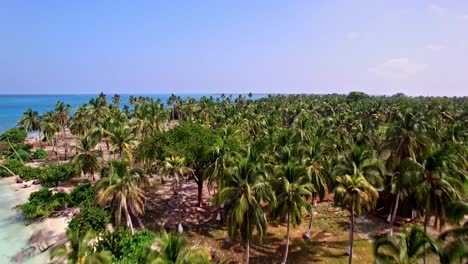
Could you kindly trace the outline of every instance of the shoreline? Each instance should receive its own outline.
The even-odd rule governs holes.
[[[23,219],[20,221],[14,223],[23,225],[22,231],[27,236],[27,240],[19,251],[12,252],[9,261],[14,262],[10,259],[23,251],[23,250],[32,246],[36,246],[38,243],[31,244],[29,240],[34,236],[39,235],[43,237],[39,243],[44,242],[48,244],[56,242],[66,237],[66,231],[71,217],[64,216],[56,217],[49,217],[39,220],[28,221],[28,220],[22,218],[21,212],[15,207],[27,201],[31,193],[39,190],[43,187],[40,185],[33,185],[31,180],[25,183],[30,186],[26,188],[23,187],[23,183],[16,183],[16,177],[12,176],[11,177],[0,178],[1,181],[4,181],[4,185],[12,190],[14,194],[14,203],[11,209],[12,216],[18,219]],[[44,252],[39,251],[35,254],[29,257],[24,257],[19,263],[47,263],[49,259],[49,250],[42,251]]]

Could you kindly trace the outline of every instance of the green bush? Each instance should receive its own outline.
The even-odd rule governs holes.
[[[60,207],[58,201],[53,199],[54,195],[46,187],[40,190],[31,194],[27,202],[21,205],[20,208],[23,214],[26,218],[31,220],[40,217],[46,217],[50,215],[55,208]]]
[[[66,163],[64,164],[55,164],[47,166],[39,177],[40,183],[44,186],[48,187],[57,186],[61,180],[62,181],[67,180],[79,175],[79,172],[75,165],[71,163]]]
[[[109,213],[105,210],[97,207],[82,207],[80,213],[73,218],[70,222],[68,228],[73,231],[85,232],[89,230],[94,230],[97,234],[105,231],[107,225],[110,221],[110,217]]]
[[[18,149],[17,152],[18,153],[12,153],[9,157],[9,159],[19,159],[18,156],[20,157],[23,162],[29,162],[30,160],[30,155],[28,151],[22,149]]]
[[[15,144],[24,143],[25,139],[26,139],[27,135],[26,131],[23,129],[17,128],[13,128],[6,131],[0,135],[0,141],[4,141],[5,142],[9,141],[10,143],[14,145]]]
[[[19,160],[13,159],[9,159],[1,164],[11,170],[12,172],[18,175],[20,171],[20,170],[23,166],[23,165]],[[10,172],[9,172],[5,169],[0,167],[0,177],[7,177],[12,176]]]
[[[130,229],[128,227],[121,225],[116,228],[113,233],[107,232],[104,233],[103,238],[98,245],[98,250],[107,250],[111,252],[114,258],[113,263],[128,264],[134,264],[145,263],[151,245],[156,236],[155,233],[145,229],[136,233],[132,236]]]
[[[90,183],[79,183],[70,194],[70,199],[74,207],[75,206],[92,206],[94,201],[97,194],[95,190]]]
[[[35,159],[46,159],[48,155],[46,151],[42,149],[38,149],[32,154],[32,158]]]
[[[43,173],[44,169],[40,168],[35,168],[28,166],[23,166],[18,170],[18,174],[22,179],[29,180],[37,179]]]

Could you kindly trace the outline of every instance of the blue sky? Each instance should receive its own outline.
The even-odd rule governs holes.
[[[24,1],[0,1],[0,93],[95,93],[101,91],[108,93],[223,93],[346,93],[353,90],[360,90],[372,94],[391,94],[402,92],[411,95],[442,95],[455,96],[468,95],[468,1],[334,1],[330,0],[318,1],[227,1],[214,0],[192,1]]]

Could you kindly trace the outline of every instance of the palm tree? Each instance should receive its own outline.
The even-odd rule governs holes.
[[[262,201],[270,201],[273,196],[270,185],[265,179],[259,164],[253,160],[249,151],[248,157],[240,158],[225,172],[229,175],[229,179],[225,181],[225,185],[216,195],[215,200],[218,205],[224,204],[224,209],[227,214],[228,233],[231,238],[235,238],[237,231],[239,231],[242,240],[245,244],[245,263],[249,264],[250,250],[250,243],[252,240],[254,228],[261,239],[264,234],[265,234],[268,226],[266,217],[261,205]]]
[[[185,158],[170,156],[172,157],[166,157],[161,168],[160,172],[163,174],[168,175],[175,178],[175,181],[173,189],[176,194],[181,186],[181,182],[184,177],[193,174],[193,170],[185,165]]]
[[[119,157],[122,158],[127,157],[130,161],[132,157],[131,151],[131,147],[134,139],[134,135],[131,132],[129,127],[125,125],[121,125],[121,126],[114,127],[109,133],[109,142],[113,145],[115,150],[113,150],[119,152]]]
[[[457,227],[453,229],[446,231],[438,236],[439,242],[443,245],[439,252],[440,262],[443,264],[460,263],[458,264],[466,263],[468,259],[468,221],[461,227]]]
[[[304,235],[305,238],[310,238],[310,234],[312,226],[313,216],[313,207],[315,207],[317,196],[322,200],[327,192],[327,183],[326,174],[324,170],[324,166],[322,165],[324,156],[324,147],[321,139],[317,138],[311,140],[311,142],[309,149],[306,149],[306,157],[303,162],[306,167],[308,176],[313,187],[312,198],[312,205],[310,208],[310,216],[308,229]]]
[[[419,263],[424,253],[424,249],[428,246],[436,253],[438,250],[438,244],[417,225],[413,225],[409,232],[406,227],[403,227],[402,233],[396,237],[390,234],[382,236],[375,240],[373,246],[373,252],[375,259],[375,263],[413,264]]]
[[[448,142],[441,145],[433,145],[429,147],[429,151],[423,158],[420,167],[422,175],[422,182],[417,187],[416,194],[420,202],[421,208],[424,214],[424,231],[426,232],[430,216],[435,216],[435,223],[439,222],[441,228],[447,219],[447,207],[453,202],[460,201],[464,194],[464,188],[463,183],[467,179],[463,168],[465,160],[454,154],[452,145]],[[426,263],[426,254],[423,261]]]
[[[57,124],[61,127],[64,141],[64,150],[65,160],[67,157],[67,153],[68,151],[66,133],[66,126],[69,124],[71,106],[69,104],[65,105],[62,101],[57,101],[53,114],[54,119]]]
[[[114,222],[117,225],[122,222],[122,216],[125,218],[126,224],[134,234],[134,228],[133,221],[137,221],[139,226],[143,226],[139,217],[144,214],[145,204],[146,199],[144,191],[141,187],[144,183],[144,177],[141,170],[133,168],[130,168],[129,162],[123,160],[121,161],[114,160],[111,163],[110,175],[99,180],[96,187],[99,191],[95,201],[101,206],[105,206],[110,203]]]
[[[385,139],[380,148],[382,156],[386,157],[386,165],[387,169],[390,173],[391,179],[391,187],[389,191],[396,194],[394,205],[390,210],[389,217],[389,221],[393,224],[396,214],[401,194],[404,192],[404,185],[401,184],[403,179],[401,176],[403,174],[397,169],[402,167],[401,163],[408,158],[415,160],[426,151],[426,145],[427,137],[425,136],[426,128],[426,122],[422,116],[416,115],[409,110],[403,112],[397,111],[391,120],[392,123],[385,133]]]
[[[164,231],[156,237],[154,245],[157,249],[157,250],[149,255],[147,261],[148,264],[207,264],[211,263],[210,258],[208,254],[205,250],[197,249],[188,249],[185,239],[179,235],[173,232],[168,233]]]
[[[369,210],[375,206],[378,198],[378,194],[374,187],[369,183],[363,175],[357,175],[353,176],[345,175],[337,178],[338,185],[334,188],[335,202],[343,208],[347,209],[350,214],[350,224],[349,247],[349,259],[348,263],[352,264],[353,248],[354,222],[354,214],[360,215],[363,207]]]
[[[72,162],[81,170],[82,174],[88,174],[92,175],[92,180],[95,181],[95,174],[99,168],[98,156],[100,155],[98,150],[95,150],[96,143],[90,136],[86,136],[80,139],[79,138],[78,143],[75,147],[79,153],[73,158]]]
[[[24,129],[29,132],[36,131],[40,132],[39,133],[39,140],[42,141],[41,134],[41,118],[38,113],[37,111],[33,111],[30,107],[23,114],[23,115],[18,122],[18,126]],[[42,144],[40,142],[40,147],[42,148]]]
[[[83,234],[78,231],[72,231],[69,229],[67,233],[68,242],[58,245],[51,249],[50,256],[51,263],[63,263],[64,258],[69,264],[108,264],[112,263],[112,254],[108,251],[96,251],[95,245],[92,244],[96,242],[96,235],[89,231]]]
[[[48,143],[51,139],[52,140],[56,148],[57,158],[58,161],[59,159],[58,146],[57,146],[55,138],[55,134],[60,131],[60,129],[59,125],[55,122],[54,117],[52,112],[46,112],[42,115],[41,120],[41,125],[45,138]]]
[[[302,219],[302,210],[305,209],[310,210],[311,205],[303,198],[310,198],[312,195],[313,187],[307,174],[307,170],[298,166],[292,162],[288,162],[287,164],[280,167],[277,174],[272,181],[272,187],[275,192],[276,202],[272,211],[272,215],[280,218],[287,214],[287,225],[286,246],[282,263],[285,264],[287,260],[289,247],[290,233],[290,222],[295,227],[301,223]]]

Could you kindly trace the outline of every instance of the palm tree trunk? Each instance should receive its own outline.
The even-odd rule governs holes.
[[[67,158],[67,153],[68,149],[67,148],[67,144],[66,133],[65,126],[64,125],[62,131],[63,131],[64,147],[64,153],[65,157],[64,155],[65,161]]]
[[[203,181],[197,181],[198,189],[198,207],[202,207],[202,201],[203,185]]]
[[[282,264],[286,264],[287,259],[288,255],[289,246],[290,234],[290,215],[288,212],[287,217],[287,235],[286,239],[287,241],[283,260]]]
[[[127,224],[131,230],[132,235],[134,235],[134,230],[131,218],[130,219],[130,215],[127,208],[126,216],[127,220]]]
[[[41,130],[40,128],[38,131],[39,141],[40,149],[43,149],[42,143]]]
[[[354,201],[351,208],[350,223],[351,221],[350,226],[349,243],[349,257],[348,264],[352,264],[353,250],[353,245],[354,227]]]
[[[247,238],[246,245],[246,256],[245,263],[248,264],[249,264],[250,252],[250,244],[248,239]]]
[[[427,227],[429,219],[427,214],[426,213],[425,211],[424,224],[424,233],[427,234]],[[423,264],[426,264],[427,262],[427,253],[425,245],[424,247]]]
[[[313,215],[314,199],[315,198],[313,198],[311,206],[310,214],[310,218],[309,222],[308,229],[304,235],[306,238],[310,238],[311,230],[313,219]],[[312,196],[314,197],[314,195]]]
[[[395,205],[393,209],[392,215],[390,223],[391,224],[392,232],[393,234],[393,226],[396,216],[396,215],[398,208],[400,196],[400,192],[399,191],[396,197]]]

